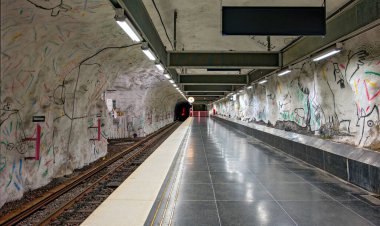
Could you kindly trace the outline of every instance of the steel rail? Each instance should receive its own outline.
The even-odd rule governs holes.
[[[10,225],[14,225],[22,221],[30,216],[39,210],[55,200],[59,197],[68,192],[86,180],[115,162],[142,145],[144,145],[144,147],[130,157],[126,161],[131,160],[137,154],[141,154],[143,150],[147,149],[150,145],[173,129],[178,122],[174,122],[164,127],[132,145],[121,152],[113,156],[104,162],[103,162],[94,168],[89,169],[79,176],[74,178],[73,179],[58,186],[48,191],[46,195],[40,198],[36,199],[16,210],[11,212],[0,218],[0,225],[6,226]],[[117,167],[118,169],[120,165],[127,163],[125,161]],[[159,138],[153,139],[158,136]],[[105,175],[109,175],[108,173]]]

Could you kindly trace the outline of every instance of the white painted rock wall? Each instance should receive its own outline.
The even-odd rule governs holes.
[[[117,78],[111,90],[117,90],[106,93],[106,99],[111,99],[116,100],[116,108],[124,114],[124,115],[115,119],[110,124],[109,137],[114,138],[118,138],[133,137],[133,134],[137,134],[138,137],[143,137],[174,121],[174,112],[175,104],[182,98],[169,82],[161,73],[152,68],[151,70],[144,69],[144,72],[140,72],[134,73],[129,76],[121,76]]]
[[[21,198],[25,191],[43,186],[53,178],[72,173],[74,169],[82,167],[105,155],[107,150],[107,137],[112,126],[102,95],[105,90],[113,85],[116,78],[123,78],[144,96],[141,100],[136,99],[132,105],[139,102],[141,107],[155,109],[155,115],[174,110],[173,105],[180,95],[174,96],[161,104],[169,104],[158,108],[152,97],[162,95],[156,87],[166,88],[157,79],[145,80],[146,77],[158,76],[155,70],[145,72],[142,68],[154,67],[152,63],[145,60],[139,45],[131,46],[131,41],[116,24],[114,20],[114,11],[108,1],[104,0],[81,1],[71,0],[58,1],[54,0],[6,0],[1,2],[1,82],[0,115],[0,207],[7,201]],[[24,138],[35,136],[36,123],[31,122],[34,115],[44,115],[47,119],[42,123],[41,160],[25,160],[25,157],[34,156],[35,142],[23,142]],[[146,134],[171,121],[172,117],[148,126],[144,124],[140,125]],[[97,125],[97,118],[101,118],[101,141],[89,140],[97,137],[97,130],[89,128]],[[139,108],[131,108],[127,114],[140,115]]]
[[[219,114],[243,120],[268,124],[277,128],[288,130],[301,133],[315,134],[323,138],[328,138],[338,142],[348,143],[360,147],[366,147],[376,150],[380,150],[380,123],[379,119],[380,91],[380,47],[379,42],[380,28],[377,27],[344,43],[344,51],[330,59],[316,63],[308,61],[300,62],[291,73],[283,77],[273,76],[263,85],[256,85],[251,89],[247,90],[234,101],[226,100],[213,104]]]

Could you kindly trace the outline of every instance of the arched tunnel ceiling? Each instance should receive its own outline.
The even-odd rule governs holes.
[[[6,202],[22,197],[24,192],[43,186],[54,178],[69,174],[76,168],[80,168],[104,156],[107,152],[107,139],[131,137],[135,134],[145,136],[173,121],[175,103],[184,100],[179,93],[163,76],[162,72],[157,70],[152,61],[147,60],[141,50],[140,45],[132,42],[114,20],[115,11],[108,0],[79,1],[75,0],[14,0],[1,2],[1,45],[0,118],[0,207]],[[33,143],[26,142],[25,138],[36,135],[36,125],[33,119],[36,115],[45,120],[39,123],[41,127],[40,153],[41,158],[24,161],[26,157],[37,157],[37,149]],[[16,177],[12,170],[17,162],[19,173],[17,181],[11,179]],[[6,182],[9,177],[11,186],[7,187]],[[34,160],[39,160],[42,166],[35,164]],[[106,104],[111,100],[111,110]]]
[[[245,0],[214,0],[210,1],[198,0],[178,0],[174,1],[170,0],[162,0],[160,1],[154,1],[161,16],[169,37],[173,44],[174,26],[174,10],[176,9],[178,13],[177,24],[177,50],[185,49],[186,50],[201,50],[226,51],[230,50],[241,51],[267,51],[266,36],[221,36],[221,6],[321,6],[324,0],[257,0],[253,1]],[[152,0],[142,0],[164,44],[169,51],[173,49],[168,39]],[[279,51],[297,37],[288,37],[278,36],[271,38],[272,51]],[[351,0],[327,0],[327,17],[332,14],[341,7]]]

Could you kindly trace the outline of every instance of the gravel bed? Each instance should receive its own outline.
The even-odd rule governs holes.
[[[83,187],[76,187],[69,192],[64,194],[52,202],[45,206],[45,208],[38,211],[23,221],[16,225],[24,226],[25,225],[36,225],[37,222],[39,222],[46,217],[51,214],[54,210],[58,208],[64,203],[73,198],[79,194],[83,191]]]
[[[40,188],[33,190],[27,191],[24,195],[22,199],[6,203],[0,208],[0,216],[5,215],[30,202],[35,199],[43,196],[47,192],[52,189],[73,178],[79,175],[85,171],[95,166],[104,161],[102,157],[96,161],[80,169],[76,169],[72,174],[62,177],[58,178],[54,178],[50,183]],[[126,148],[132,144],[132,142],[124,142],[123,141],[124,145],[118,145],[118,142],[108,146],[108,152],[105,157],[107,159],[118,153],[123,149]],[[90,181],[92,181],[92,177]]]
[[[164,139],[162,140],[152,147],[151,147],[143,154],[137,157],[129,164],[125,165],[123,169],[115,171],[105,182],[101,182],[94,190],[87,194],[73,206],[62,214],[53,222],[49,225],[79,225],[78,221],[82,221],[92,213],[88,210],[96,209],[96,207],[110,195],[117,187],[120,184],[149,156]],[[67,193],[61,196],[17,225],[35,225],[48,216],[54,211],[82,192],[90,185],[109,172],[113,170],[121,164],[140,149],[137,148],[126,155],[90,178]],[[28,202],[34,198],[42,195],[47,191],[88,169],[104,160],[100,159],[95,162],[81,169],[77,170],[72,174],[66,177],[53,180],[53,181],[44,187],[36,190],[31,195],[26,194],[23,199],[13,202],[7,203],[4,207],[0,209],[0,214],[4,214],[15,209],[21,205]],[[106,157],[106,159],[117,153],[131,144],[130,142],[124,142],[124,145],[117,145],[117,143],[113,143],[113,145],[109,145],[109,152]],[[80,211],[82,210],[87,210],[89,211]]]
[[[125,180],[140,164],[129,164],[125,167],[129,170],[123,169],[114,173],[110,178],[84,197],[83,199],[72,207],[70,213],[68,210],[60,216],[57,220],[52,223],[52,225],[81,225],[79,224],[68,224],[64,222],[70,221],[85,220],[92,212],[79,212],[84,209],[87,210],[91,209],[95,210],[100,204],[89,204],[89,202],[103,202],[113,191],[117,189],[117,187],[108,187],[107,185],[113,181],[120,182]],[[138,160],[145,159],[156,149],[150,148],[147,153],[136,158]],[[116,165],[116,166],[120,164],[120,161],[119,164],[112,164],[113,166]],[[129,157],[123,157],[124,160]],[[72,214],[73,211],[77,214]]]

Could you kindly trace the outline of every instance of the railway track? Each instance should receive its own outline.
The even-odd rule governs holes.
[[[176,122],[163,128],[141,140],[93,168],[89,169],[78,176],[50,190],[42,197],[36,199],[24,206],[9,213],[4,216],[0,217],[0,225],[78,225],[118,187],[156,148],[160,144],[178,127],[180,123]]]

